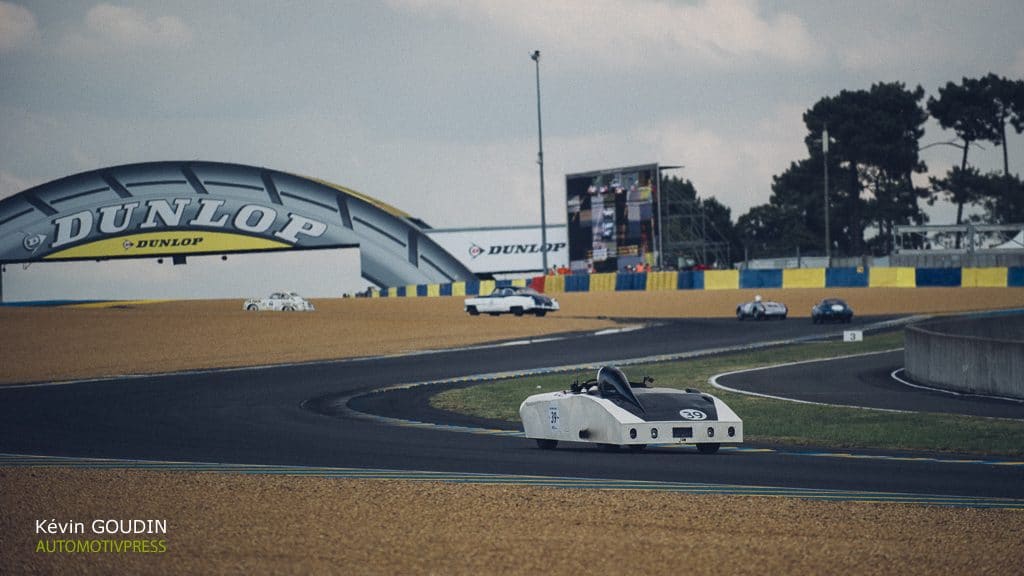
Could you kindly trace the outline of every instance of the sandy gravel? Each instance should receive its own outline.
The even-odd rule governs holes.
[[[135,471],[0,468],[0,574],[208,574],[293,573],[396,574],[1014,574],[1024,566],[1024,514],[1018,511],[952,509],[892,504],[826,503],[802,500],[425,483]],[[317,301],[316,313],[245,313],[237,301],[165,303],[106,308],[0,309],[0,382],[9,383],[385,354],[612,326],[615,318],[732,316],[736,303],[755,291],[693,292],[559,295],[564,310],[544,318],[467,317],[458,298]],[[804,316],[823,295],[844,295],[860,314],[951,312],[1024,306],[1024,289],[970,289],[761,290],[763,297],[785,300],[795,317]],[[35,520],[83,521],[108,518],[168,520],[165,554],[36,554],[38,540],[60,538],[35,534]]]
[[[965,510],[893,504],[835,503],[749,497],[691,496],[652,492],[599,491],[366,480],[362,481],[157,472],[0,469],[4,513],[0,515],[0,574],[62,573],[211,574],[289,573],[298,574],[727,574],[1019,574],[1024,562],[1024,513],[999,510]],[[163,554],[53,554],[33,552],[40,541],[60,538],[35,534],[35,519],[84,521],[89,532],[92,519],[165,519],[168,534],[143,537],[165,540]],[[87,533],[78,539],[100,538]]]
[[[4,360],[0,372],[0,384],[130,374],[392,354],[559,333],[602,329],[617,325],[611,318],[731,317],[738,302],[753,298],[755,290],[606,293],[577,293],[557,295],[563,310],[545,317],[469,316],[462,311],[462,298],[314,300],[317,310],[311,313],[247,312],[241,309],[241,301],[200,301],[121,305],[116,307],[0,308],[0,346]],[[794,318],[808,317],[811,307],[825,295],[845,297],[859,314],[938,313],[1024,306],[1024,288],[933,288],[927,289],[763,290],[763,298],[785,301]]]

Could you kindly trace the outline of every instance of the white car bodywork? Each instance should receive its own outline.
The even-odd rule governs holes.
[[[532,314],[543,317],[546,313],[560,310],[557,300],[541,294],[530,288],[524,287],[498,287],[490,295],[473,297],[465,299],[464,304],[465,311],[473,316],[483,313],[494,315],[510,313],[520,316],[524,314]]]
[[[311,311],[315,310],[313,304],[301,296],[293,292],[276,292],[265,298],[255,298],[247,299],[243,304],[243,309],[252,311],[261,310],[284,311]]]
[[[748,318],[752,318],[756,320],[769,319],[780,319],[785,320],[788,314],[788,309],[783,303],[772,301],[759,301],[755,300],[741,304],[737,307],[736,314],[738,320],[744,320]]]
[[[619,369],[611,366],[599,369],[598,379],[575,385],[569,390],[531,395],[520,405],[520,413],[526,437],[536,440],[540,448],[553,449],[558,441],[589,442],[612,448],[627,446],[633,449],[641,449],[648,445],[695,444],[702,453],[715,453],[722,443],[741,443],[743,439],[742,420],[720,399],[698,391],[646,387],[647,379],[642,383],[630,383]]]

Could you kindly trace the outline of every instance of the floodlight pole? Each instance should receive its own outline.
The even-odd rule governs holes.
[[[824,191],[825,245],[826,268],[831,268],[831,245],[830,238],[829,189],[828,156],[829,138],[826,122],[823,126],[822,139],[822,148],[824,163]]]
[[[531,55],[531,59],[535,62],[536,76],[537,108],[538,130],[538,158],[540,186],[542,241],[541,249],[544,275],[548,273],[548,264],[546,228],[545,194],[544,183],[544,162],[542,138],[541,105],[539,71],[540,50],[535,50]]]

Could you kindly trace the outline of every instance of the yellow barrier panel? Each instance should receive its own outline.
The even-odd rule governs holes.
[[[556,293],[563,293],[565,290],[565,276],[559,275],[549,275],[545,277],[544,284],[544,292],[553,294]]]
[[[611,292],[615,291],[617,273],[601,273],[599,274],[592,274],[590,278],[589,292]]]
[[[730,290],[739,288],[739,270],[709,270],[704,272],[704,290]]]
[[[782,288],[821,288],[825,287],[825,268],[808,268],[806,269],[787,269],[783,270]]]
[[[440,297],[440,284],[430,284],[427,288],[427,297]]]
[[[66,308],[99,309],[131,305],[132,306],[165,302],[168,300],[159,300],[154,299],[150,300],[120,300],[97,302],[92,302],[79,304],[75,304],[64,306]]]
[[[466,296],[465,287],[465,282],[460,281],[458,282],[452,282],[452,296]]]
[[[870,269],[870,274],[869,287],[905,287],[912,288],[916,287],[916,272],[915,268],[907,267],[895,267],[883,268],[875,267]]]
[[[523,278],[519,278],[521,279],[513,279],[512,282],[512,286],[517,287],[525,287],[527,284],[527,280]]]
[[[413,298],[417,297],[417,285],[407,285],[405,291],[405,297],[409,298]]]
[[[479,295],[485,296],[491,294],[494,290],[496,285],[494,280],[481,280],[479,284]]]
[[[990,267],[986,268],[963,268],[961,286],[964,287],[1006,287],[1008,282],[1008,270],[1004,267]]]
[[[675,290],[677,286],[678,272],[648,272],[647,276],[646,291],[662,291]]]

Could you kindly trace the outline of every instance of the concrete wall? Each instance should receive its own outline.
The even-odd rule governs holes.
[[[336,248],[219,255],[187,256],[184,264],[174,264],[171,257],[137,259],[37,262],[29,264],[4,264],[2,272],[2,302],[175,299],[241,298],[265,296],[274,291],[287,290],[309,297],[338,297],[364,290],[369,283],[361,277],[359,248]]]
[[[1020,398],[1024,399],[1024,314],[936,320],[910,326],[905,331],[905,369],[911,379],[919,383],[960,392]]]

